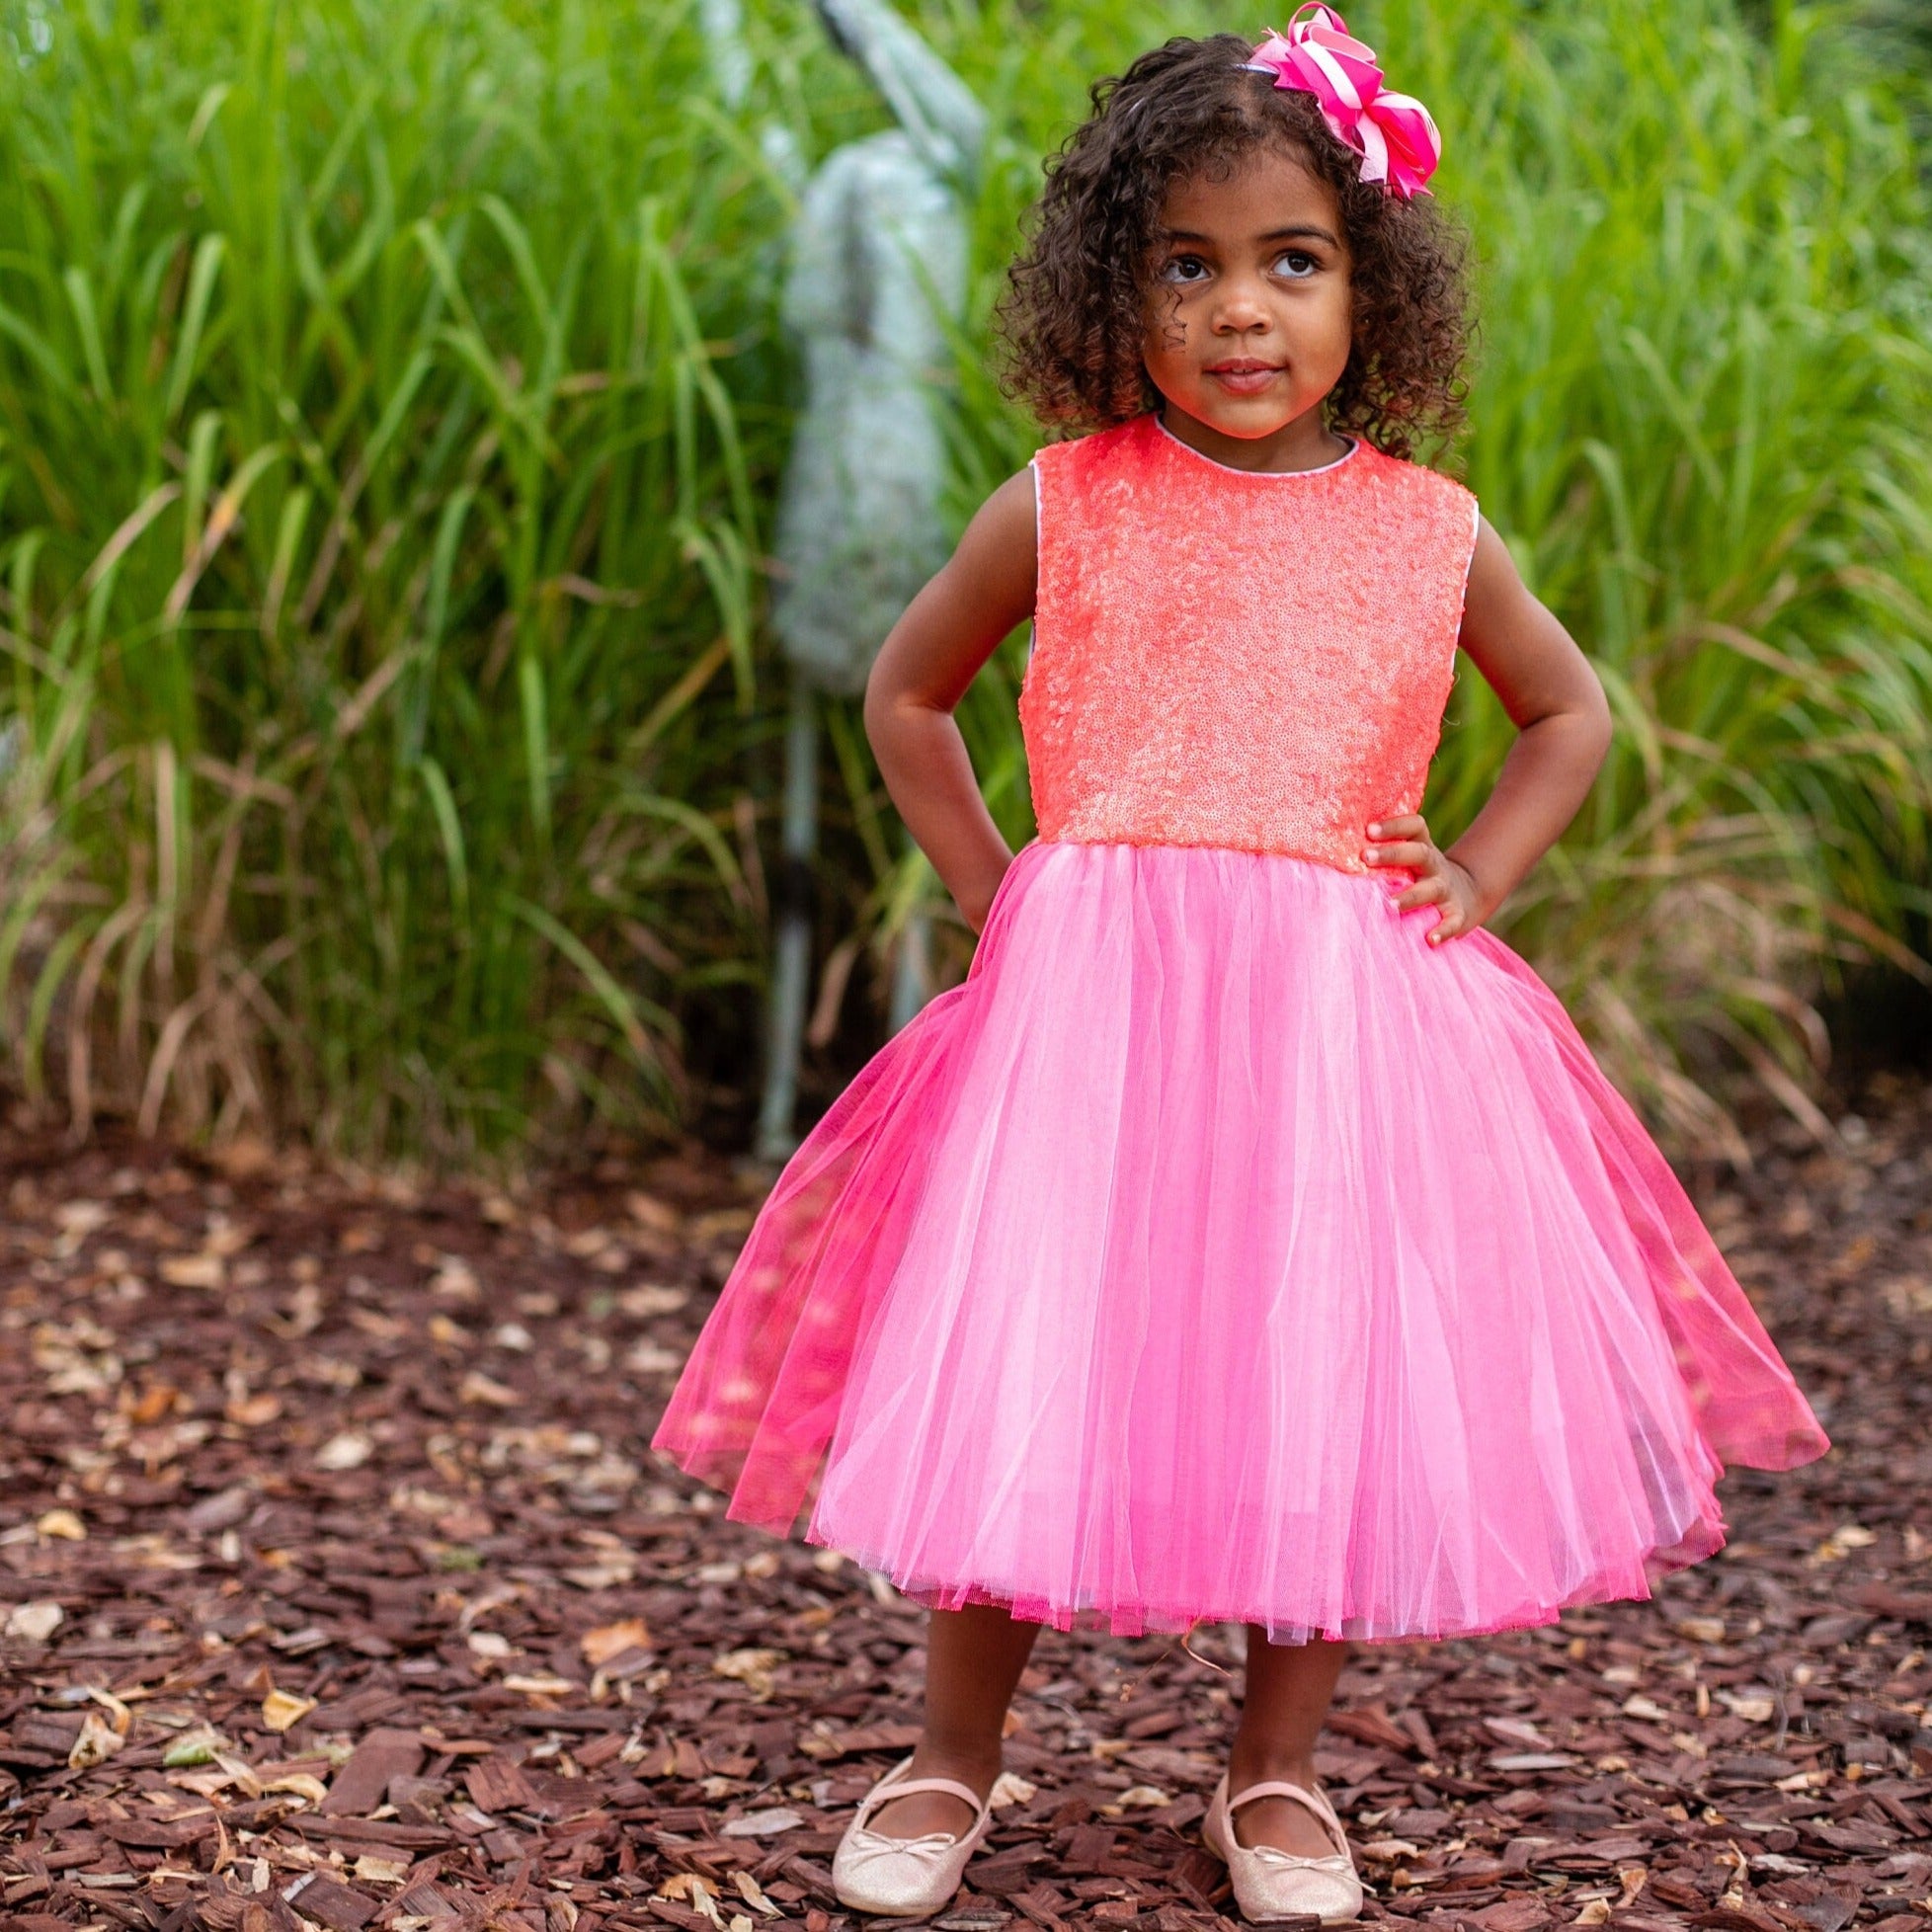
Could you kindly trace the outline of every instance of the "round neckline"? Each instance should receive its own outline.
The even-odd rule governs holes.
[[[1187,454],[1225,474],[1267,481],[1287,481],[1329,474],[1350,462],[1363,445],[1360,438],[1347,438],[1350,447],[1328,463],[1311,468],[1282,471],[1250,470],[1220,462],[1178,437],[1165,424],[1157,410],[1148,413],[1158,434],[1167,442]]]

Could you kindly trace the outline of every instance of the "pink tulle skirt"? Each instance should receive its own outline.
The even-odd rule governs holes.
[[[788,1534],[809,1501],[806,1540],[845,1552],[930,1607],[999,1602],[1029,1621],[1129,1634],[1251,1620],[1277,1641],[1439,1637],[1550,1622],[1565,1605],[1649,1594],[1652,1578],[1723,1544],[1715,1482],[1728,1461],[1783,1469],[1821,1455],[1826,1438],[1671,1171],[1543,981],[1488,930],[1429,947],[1434,909],[1396,913],[1401,882],[1270,853],[1032,842],[1004,878],[969,972],[871,1059],[783,1169],[678,1384],[653,1445],[730,1496],[727,1516]]]

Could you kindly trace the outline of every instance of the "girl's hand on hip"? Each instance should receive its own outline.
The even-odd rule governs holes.
[[[1366,829],[1371,844],[1364,848],[1363,857],[1371,867],[1403,867],[1414,871],[1415,879],[1392,902],[1400,913],[1428,904],[1439,904],[1443,914],[1425,935],[1432,946],[1482,925],[1487,916],[1482,889],[1469,869],[1436,846],[1420,814],[1409,814],[1373,823]]]

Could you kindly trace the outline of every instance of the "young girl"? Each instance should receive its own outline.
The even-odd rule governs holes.
[[[1599,681],[1459,484],[1409,459],[1420,436],[1453,427],[1465,334],[1459,252],[1420,189],[1437,159],[1433,123],[1319,5],[1255,47],[1230,35],[1170,41],[1107,83],[1056,164],[1003,313],[1016,385],[1049,423],[1080,428],[996,491],[886,642],[866,690],[865,722],[893,799],[981,940],[968,974],[875,1056],[787,1164],[676,1390],[654,1445],[732,1496],[727,1515],[786,1534],[818,1483],[805,1538],[846,1553],[930,1609],[924,1737],[862,1803],[834,1863],[839,1896],[859,1911],[925,1914],[945,1904],[986,1828],[1006,1707],[1038,1627],[1185,1631],[1202,1619],[1247,1625],[1246,1702],[1203,1827],[1248,1917],[1354,1917],[1362,1892],[1312,1756],[1347,1643],[1480,1634],[1554,1621],[1564,1606],[1648,1595],[1652,1578],[1720,1548],[1722,1465],[1792,1468],[1827,1441],[1667,1166],[1539,977],[1484,926],[1573,816],[1611,732]],[[1011,855],[983,804],[951,712],[988,654],[1027,617],[1035,638],[1019,699],[1039,835]],[[1520,728],[1489,802],[1447,850],[1417,812],[1461,647]]]

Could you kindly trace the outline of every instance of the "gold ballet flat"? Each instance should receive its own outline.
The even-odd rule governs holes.
[[[1325,1925],[1345,1923],[1358,1917],[1364,1897],[1343,1827],[1325,1794],[1280,1780],[1252,1783],[1230,1801],[1225,1771],[1216,1787],[1201,1828],[1205,1845],[1228,1864],[1237,1901],[1244,1916],[1251,1922],[1317,1914]],[[1232,1815],[1243,1804],[1266,1796],[1281,1796],[1313,1812],[1336,1850],[1320,1858],[1297,1855],[1269,1846],[1244,1847],[1236,1839]]]
[[[872,1787],[860,1804],[836,1852],[833,1863],[834,1890],[842,1905],[875,1915],[918,1917],[941,1909],[958,1890],[968,1858],[985,1836],[991,1817],[991,1793],[985,1801],[964,1783],[941,1777],[905,1778],[914,1758],[908,1754]],[[964,1836],[932,1831],[910,1839],[893,1838],[869,1828],[868,1819],[885,1804],[899,1797],[928,1791],[957,1796],[975,1809],[976,1818]]]

